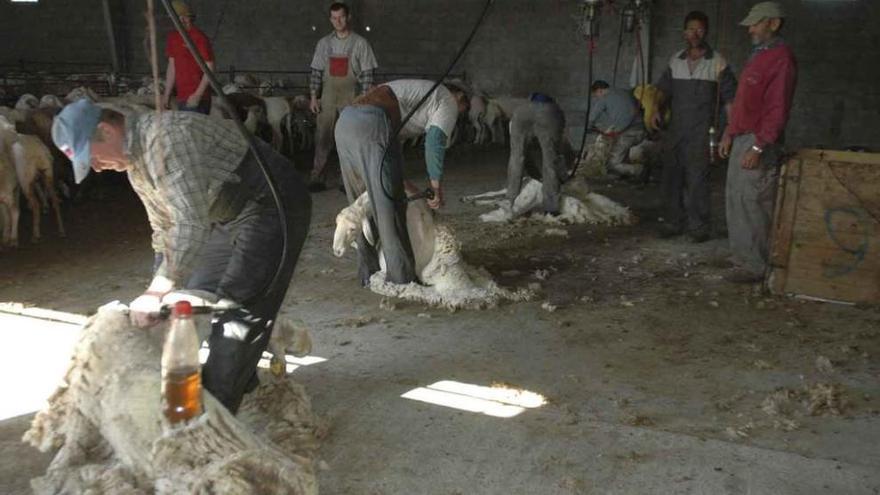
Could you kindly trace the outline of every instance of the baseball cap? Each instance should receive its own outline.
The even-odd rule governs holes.
[[[754,5],[745,19],[740,22],[740,26],[752,26],[765,19],[770,18],[784,18],[785,14],[783,9],[779,3],[774,1],[766,1]]]
[[[55,144],[71,161],[73,166],[75,182],[79,184],[89,174],[91,161],[90,142],[100,120],[101,108],[84,97],[66,106],[55,118],[52,127],[52,138]]]

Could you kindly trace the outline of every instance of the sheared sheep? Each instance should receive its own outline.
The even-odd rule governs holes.
[[[364,193],[354,202],[337,214],[333,250],[336,257],[341,257],[362,228],[368,241],[378,246],[381,270],[370,278],[370,289],[379,294],[418,301],[450,309],[494,307],[501,300],[528,300],[534,295],[527,290],[512,291],[499,287],[486,271],[469,266],[462,258],[459,244],[452,230],[447,226],[435,223],[433,216],[424,199],[408,202],[407,215],[407,227],[414,255],[416,272],[420,280],[427,286],[414,283],[402,285],[385,281],[385,269],[384,256],[381,251],[381,238],[377,242],[369,228],[368,215],[370,204],[368,195]]]

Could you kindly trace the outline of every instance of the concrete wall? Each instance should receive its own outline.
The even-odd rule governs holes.
[[[875,82],[880,73],[873,48],[880,43],[880,3],[876,0],[781,0],[791,14],[784,32],[800,60],[800,78],[788,139],[793,146],[820,144],[834,146],[864,144],[880,148],[880,134],[874,127],[880,116],[880,90]],[[533,90],[556,95],[566,109],[573,129],[582,125],[586,75],[586,45],[577,32],[578,2],[574,0],[496,0],[489,17],[459,66],[479,88],[494,94],[524,95]],[[201,28],[214,39],[218,66],[258,69],[306,70],[316,40],[330,30],[325,9],[329,2],[310,0],[193,0]],[[372,41],[383,71],[437,73],[443,70],[469,32],[483,2],[476,0],[353,0],[352,4],[359,30]],[[109,50],[99,0],[42,0],[36,5],[12,4],[5,0],[0,5],[0,64],[20,59],[109,62]],[[737,25],[753,0],[724,0],[720,10],[718,0],[656,0],[654,10],[649,63],[656,77],[671,53],[680,47],[681,22],[688,10],[703,9],[712,21],[709,40],[719,45],[737,69],[742,67],[750,49],[745,30]],[[145,70],[143,0],[116,0],[117,23],[126,61],[132,70]],[[610,80],[617,37],[618,16],[603,16],[594,76]],[[618,81],[627,81],[634,52],[633,39],[625,39]],[[159,24],[162,39],[171,24],[164,17]]]

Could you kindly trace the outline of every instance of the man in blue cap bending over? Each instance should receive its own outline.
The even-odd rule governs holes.
[[[257,144],[278,186],[286,216],[288,235],[287,258],[279,273],[281,282],[271,292],[263,294],[278,269],[282,253],[282,226],[268,186],[247,143],[231,121],[219,121],[200,114],[188,112],[145,113],[124,115],[82,99],[66,106],[55,119],[52,130],[53,141],[72,161],[76,183],[81,182],[91,170],[126,172],[132,186],[144,205],[153,231],[152,244],[156,257],[153,278],[147,290],[130,304],[132,322],[142,327],[157,323],[155,316],[167,294],[179,289],[199,289],[241,305],[241,309],[230,311],[214,319],[209,341],[210,354],[202,372],[204,386],[233,413],[239,408],[243,394],[257,385],[256,366],[268,341],[309,227],[312,203],[305,185],[289,161],[262,143]]]

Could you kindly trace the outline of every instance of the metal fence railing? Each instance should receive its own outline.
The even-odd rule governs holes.
[[[100,96],[115,96],[143,86],[150,74],[145,72],[114,73],[107,63],[77,62],[57,62],[26,60],[22,59],[15,63],[0,65],[0,104],[11,105],[20,95],[28,93],[38,96],[49,94],[64,96],[71,90],[77,87],[87,87]],[[309,93],[310,70],[244,69],[231,65],[223,69],[219,69],[218,73],[225,82],[233,82],[238,75],[247,74],[253,75],[258,80],[270,83],[272,94],[290,96]],[[435,79],[442,75],[437,73],[410,71],[390,71],[376,73],[375,82],[380,83],[402,78]],[[466,80],[466,73],[451,74],[449,78]],[[256,91],[261,90],[260,86],[245,85],[241,89]]]

